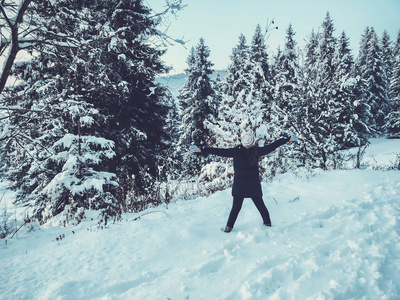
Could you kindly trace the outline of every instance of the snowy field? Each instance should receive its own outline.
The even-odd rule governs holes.
[[[376,139],[364,156],[365,170],[316,171],[312,174],[283,174],[263,184],[264,199],[270,211],[273,227],[266,228],[251,200],[246,200],[233,231],[228,234],[221,231],[226,222],[231,204],[230,190],[219,192],[209,197],[175,203],[136,214],[123,215],[124,221],[114,224],[103,230],[97,229],[96,221],[86,220],[77,226],[64,228],[34,226],[30,233],[25,227],[11,239],[0,240],[0,299],[196,299],[400,299],[400,170],[390,170],[397,163],[400,150],[400,140]],[[8,205],[8,213],[21,214],[11,207],[12,194],[8,191],[0,206]],[[378,170],[381,165],[386,171]]]

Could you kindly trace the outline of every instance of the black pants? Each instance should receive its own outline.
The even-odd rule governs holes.
[[[242,207],[243,202],[244,198],[233,197],[233,203],[231,211],[228,219],[227,226],[228,226],[233,228],[238,215]],[[257,197],[255,198],[251,198],[261,215],[263,220],[264,224],[268,225],[272,223],[271,222],[268,210],[264,203],[262,198],[261,197]]]

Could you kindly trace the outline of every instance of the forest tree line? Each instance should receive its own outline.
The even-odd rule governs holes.
[[[233,147],[240,144],[240,133],[251,130],[256,133],[260,146],[293,133],[300,136],[301,143],[288,149],[278,149],[273,155],[261,161],[261,172],[263,177],[270,178],[276,174],[303,167],[307,169],[320,168],[325,170],[344,167],[346,161],[343,150],[358,147],[359,149],[354,167],[361,167],[361,157],[372,137],[400,138],[400,31],[394,43],[385,30],[380,38],[372,27],[367,27],[360,39],[359,51],[355,56],[349,45],[349,39],[344,31],[336,36],[333,21],[328,12],[318,32],[312,31],[304,48],[298,48],[295,36],[295,32],[290,24],[286,30],[285,44],[272,55],[268,54],[265,36],[269,29],[264,30],[258,25],[249,44],[244,35],[239,35],[239,42],[232,52],[224,80],[210,81],[209,76],[212,72],[212,64],[209,60],[210,51],[202,38],[188,57],[186,72],[188,79],[179,96],[182,117],[179,146],[183,149],[190,143],[220,147]],[[184,160],[185,173],[194,176],[200,173],[199,184],[206,187],[205,193],[225,188],[232,184],[233,170],[229,160],[200,158],[186,153]]]
[[[196,181],[198,194],[206,194],[230,186],[233,172],[229,161],[193,156],[187,150],[190,144],[229,147],[237,146],[241,131],[253,130],[261,145],[287,134],[296,133],[301,137],[301,142],[284,153],[279,152],[261,162],[262,176],[269,177],[299,166],[328,169],[341,167],[341,150],[368,145],[368,138],[379,136],[400,137],[400,34],[394,43],[385,31],[380,39],[373,28],[367,28],[361,37],[359,53],[355,56],[349,47],[349,40],[344,31],[336,36],[333,21],[328,12],[319,32],[312,31],[304,49],[298,48],[292,26],[287,27],[284,47],[272,55],[267,50],[266,31],[258,25],[249,44],[242,34],[231,55],[225,78],[210,80],[214,65],[209,59],[210,50],[202,38],[187,58],[187,81],[175,100],[167,88],[157,83],[156,78],[168,73],[169,69],[161,60],[163,46],[169,38],[157,29],[163,14],[155,14],[140,0],[107,1],[103,0],[79,1],[74,0],[46,1],[25,0],[17,7],[13,1],[3,1],[1,5],[2,38],[1,53],[9,64],[3,64],[2,77],[13,80],[11,84],[1,86],[1,175],[17,193],[17,203],[30,206],[30,217],[43,223],[59,215],[65,224],[72,220],[79,222],[87,209],[100,210],[102,222],[119,217],[123,212],[140,211],[150,206],[169,202],[182,194],[182,185]],[[15,51],[27,51],[29,59],[17,61],[12,56]],[[182,1],[170,1],[166,12],[177,10]]]

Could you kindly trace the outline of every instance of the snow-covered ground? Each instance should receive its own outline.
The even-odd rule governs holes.
[[[21,230],[14,238],[0,241],[0,299],[239,299],[400,299],[400,170],[376,171],[380,164],[387,170],[395,165],[400,149],[400,140],[374,140],[364,157],[365,170],[316,171],[312,174],[283,174],[263,184],[264,199],[270,211],[273,227],[266,228],[251,200],[246,200],[233,231],[228,234],[221,231],[226,222],[231,203],[230,190],[219,192],[209,197],[186,201],[178,201],[166,207],[153,208],[141,213],[124,215],[124,221],[111,225],[106,229],[97,229],[96,222],[88,219],[77,226],[65,228],[33,226],[33,231]],[[0,206],[11,200],[12,194],[8,193]]]

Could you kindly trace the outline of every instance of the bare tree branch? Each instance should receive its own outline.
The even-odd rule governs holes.
[[[17,54],[20,50],[18,36],[19,38],[19,24],[23,22],[23,17],[30,4],[32,0],[20,0],[22,1],[19,6],[19,10],[15,12],[16,14],[12,19],[7,15],[6,8],[13,10],[13,7],[15,10],[15,4],[6,4],[3,0],[0,6],[0,11],[1,17],[6,23],[10,32],[10,39],[6,48],[9,48],[8,52],[5,56],[5,61],[2,68],[0,76],[0,95],[2,92],[6,84],[7,80],[9,76]],[[6,49],[2,49],[2,55]]]

